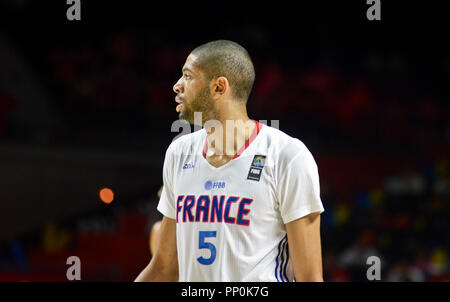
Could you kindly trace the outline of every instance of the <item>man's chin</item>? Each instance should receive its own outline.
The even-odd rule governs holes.
[[[198,116],[192,112],[190,111],[184,110],[180,112],[179,113],[179,120],[182,120],[188,122],[189,124],[201,126],[201,127],[203,126],[202,113],[200,112],[199,111],[200,115]]]
[[[188,122],[190,124],[194,124],[194,122],[193,118],[189,118],[184,112],[180,112],[179,115],[179,120],[182,120]]]

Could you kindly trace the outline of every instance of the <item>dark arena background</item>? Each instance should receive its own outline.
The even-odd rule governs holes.
[[[242,44],[252,56],[256,70],[256,81],[248,105],[249,117],[258,120],[279,120],[279,129],[302,140],[314,155],[319,168],[321,195],[325,210],[321,217],[324,281],[367,281],[368,256],[377,256],[381,261],[381,281],[449,281],[450,133],[449,108],[450,53],[446,47],[445,9],[425,2],[381,1],[381,20],[367,20],[367,10],[372,6],[364,1],[315,1],[239,3],[226,2],[112,1],[81,0],[81,20],[68,21],[66,13],[71,5],[61,1],[2,0],[0,8],[0,281],[66,281],[67,257],[76,256],[81,260],[81,281],[132,281],[150,260],[149,235],[152,224],[162,217],[156,210],[165,150],[178,132],[171,132],[171,124],[178,119],[172,87],[179,77],[186,57],[194,47],[211,40],[228,39]],[[114,193],[112,203],[101,202],[109,196],[99,194],[106,187]]]

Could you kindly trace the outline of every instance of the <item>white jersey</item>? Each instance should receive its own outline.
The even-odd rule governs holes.
[[[289,254],[285,224],[314,212],[324,212],[320,196],[318,169],[311,153],[302,142],[276,129],[257,122],[257,126],[247,143],[232,160],[217,169],[206,160],[206,133],[204,129],[181,137],[174,141],[167,150],[164,164],[163,175],[164,188],[157,209],[164,215],[177,221],[176,230],[179,273],[179,281],[239,281],[248,282],[293,281],[294,276]]]

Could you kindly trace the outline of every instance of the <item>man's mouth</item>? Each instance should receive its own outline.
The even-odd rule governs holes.
[[[175,97],[175,100],[178,104],[176,108],[176,111],[179,112],[180,112],[183,106],[183,102],[182,99],[181,99],[177,97]]]

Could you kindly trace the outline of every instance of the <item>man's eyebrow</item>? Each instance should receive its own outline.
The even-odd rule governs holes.
[[[192,70],[186,67],[185,66],[182,70],[182,72],[189,71],[187,72],[192,72]]]

